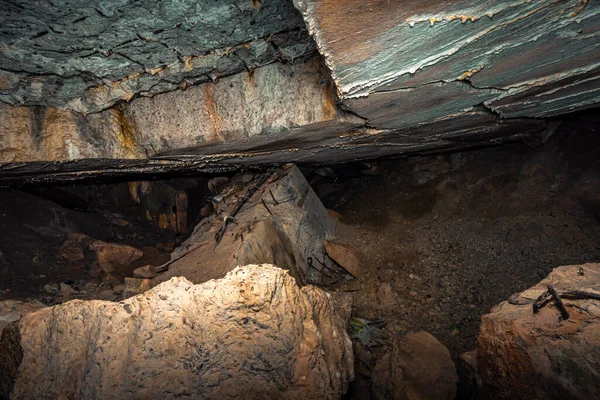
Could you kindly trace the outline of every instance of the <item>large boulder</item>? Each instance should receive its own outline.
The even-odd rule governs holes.
[[[456,397],[458,379],[455,367],[448,349],[427,332],[422,331],[408,334],[394,342],[391,352],[385,355],[379,360],[373,373],[372,389],[374,398],[378,400],[452,400]]]
[[[261,175],[239,174],[220,190],[218,195],[214,197],[216,213],[200,222],[186,241],[171,254],[172,262],[165,273],[156,278],[156,282],[161,282],[177,276],[184,276],[195,284],[220,278],[239,265],[268,263],[277,265],[288,270],[302,284],[310,282],[310,274],[316,272],[309,267],[308,259],[325,260],[323,240],[333,238],[335,231],[335,223],[299,169],[291,164],[271,173],[261,186]],[[247,198],[232,221],[224,227],[224,221],[248,193],[251,187],[256,187],[256,192]],[[220,230],[224,233],[217,244],[216,236]]]
[[[25,315],[20,321],[6,328],[2,339],[7,345],[0,350],[0,370],[17,372],[0,375],[5,380],[0,385],[12,398],[74,398],[97,399],[159,398],[250,399],[309,399],[340,398],[353,378],[353,359],[351,342],[345,330],[351,305],[347,295],[334,295],[312,286],[299,287],[286,271],[270,265],[251,265],[234,269],[222,279],[195,285],[184,278],[174,278],[144,293],[119,303],[103,301],[72,301]]]
[[[578,299],[563,293],[577,291],[600,295],[600,263],[558,267],[537,285],[496,306],[490,314],[483,316],[481,330],[477,344],[477,364],[484,391],[493,399],[598,399],[600,389],[600,301],[592,299]],[[548,285],[552,285],[560,297],[569,316],[567,320],[563,319],[555,303],[551,300],[534,314],[532,305],[537,298],[548,290]]]

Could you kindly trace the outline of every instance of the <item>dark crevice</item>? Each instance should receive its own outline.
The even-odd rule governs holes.
[[[48,34],[50,32],[46,30],[46,31],[39,32],[39,33],[31,37],[31,39],[36,39],[44,36]]]

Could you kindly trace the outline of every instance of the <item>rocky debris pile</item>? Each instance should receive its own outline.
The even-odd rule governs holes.
[[[584,264],[558,267],[537,285],[496,306],[491,313],[483,316],[481,330],[477,343],[477,365],[482,393],[496,399],[596,399],[600,390],[600,369],[597,364],[600,357],[600,264]],[[558,295],[552,297],[550,288]]]
[[[102,301],[73,301],[31,313],[4,329],[0,351],[0,390],[0,397],[113,399],[132,398],[172,398],[185,397],[215,399],[239,398],[240,394],[249,399],[280,398],[317,399],[340,398],[353,378],[353,358],[351,342],[345,330],[351,309],[348,295],[327,293],[313,286],[300,287],[287,272],[271,265],[249,265],[234,269],[223,278],[195,285],[184,278],[174,278],[144,293],[118,303]]]
[[[107,300],[112,301],[122,299],[125,291],[126,285],[118,281],[111,283],[98,283],[87,280],[79,280],[57,283],[50,283],[43,286],[44,291],[44,295],[39,298],[48,305],[53,305],[75,299],[86,300]]]
[[[195,284],[222,277],[237,266],[258,263],[271,263],[286,269],[300,284],[313,283],[321,276],[318,272],[324,268],[321,263],[333,262],[326,257],[323,241],[332,238],[335,232],[335,223],[298,168],[291,164],[279,170],[260,174],[239,174],[228,181],[213,182],[211,189],[215,193],[211,199],[214,207],[214,214],[205,218],[198,224],[189,238],[171,254],[171,260],[163,268],[168,270],[157,277],[152,267],[137,268],[133,276],[146,279],[155,278],[155,282],[161,282],[177,276],[184,276]]]
[[[378,362],[373,372],[372,391],[373,398],[379,400],[418,400],[422,399],[441,400],[453,400],[456,396],[458,379],[456,369],[448,349],[427,332],[421,331],[416,333],[410,333],[393,342],[391,351],[382,357]]]

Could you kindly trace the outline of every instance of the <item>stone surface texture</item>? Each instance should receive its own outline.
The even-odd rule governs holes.
[[[98,265],[104,272],[109,273],[119,269],[119,267],[128,266],[143,257],[142,251],[131,246],[121,244],[104,242],[105,241],[95,240],[90,245],[89,249],[95,253]]]
[[[537,285],[496,306],[491,313],[483,316],[481,330],[477,343],[477,359],[478,373],[484,391],[493,399],[596,399],[600,390],[600,371],[597,364],[600,354],[600,300],[562,298],[570,317],[567,321],[560,320],[560,313],[552,301],[534,315],[532,311],[532,302],[547,289],[548,284],[553,285],[558,293],[576,290],[600,294],[600,263],[558,267]]]
[[[474,2],[465,1],[441,2],[404,1],[401,6],[387,2],[340,1],[336,0],[294,0],[332,73],[340,95],[353,111],[371,120],[372,126],[400,128],[415,122],[431,121],[449,115],[461,114],[478,104],[503,118],[526,117],[545,117],[587,107],[600,101],[600,48],[598,24],[599,5],[593,2],[576,0],[560,2],[549,0],[532,2],[523,0]],[[382,103],[390,108],[409,103],[412,116],[401,117],[392,111],[381,107]],[[354,23],[346,23],[350,17]]]
[[[335,233],[335,223],[298,168],[294,166],[288,166],[282,169],[268,174],[269,178],[244,204],[238,214],[234,216],[235,221],[228,224],[220,242],[216,244],[215,234],[222,228],[224,218],[230,215],[237,201],[246,195],[248,188],[258,184],[261,175],[250,174],[238,175],[218,193],[223,200],[215,205],[216,214],[202,220],[188,239],[178,248],[172,252],[171,257],[174,261],[169,267],[168,271],[156,278],[157,283],[179,276],[184,276],[195,283],[199,283],[222,277],[237,266],[258,263],[268,263],[275,264],[290,271],[300,284],[306,284],[309,271],[307,261],[310,257],[323,259],[324,251],[323,240],[332,238]]]
[[[25,0],[0,6],[3,28],[0,32],[0,178],[0,186],[52,181],[63,182],[129,173],[185,172],[284,162],[324,164],[428,152],[473,148],[521,139],[533,144],[543,143],[556,127],[545,118],[597,106],[600,100],[600,4],[588,0],[498,1],[430,1],[376,2],[328,0],[208,1],[111,2],[68,0],[58,6]]]
[[[410,333],[396,340],[393,344],[392,350],[378,361],[373,374],[372,390],[374,398],[380,400],[453,400],[456,396],[458,379],[456,370],[448,349],[427,332],[422,331],[415,333]]]
[[[286,132],[293,128],[336,119],[338,115],[335,103],[335,90],[320,59],[310,58],[291,65],[274,64],[225,78],[216,83],[209,83],[150,98],[141,98],[107,110],[85,116],[73,111],[44,106],[30,107],[16,107],[0,103],[0,163],[30,161],[65,161],[89,158],[140,159],[173,150],[224,143],[262,135]]]
[[[289,61],[313,51],[314,45],[306,33],[301,17],[290,2],[285,0],[242,2],[231,0],[215,2],[208,0],[158,1],[93,1],[68,0],[57,3],[41,3],[30,0],[22,0],[15,2],[4,2],[0,8],[1,31],[0,36],[0,100],[13,105],[44,105],[75,110],[85,114],[101,111],[120,101],[139,96],[150,96],[186,87],[199,82],[216,81],[221,77],[281,60]]]
[[[143,294],[118,303],[102,301],[73,301],[25,315],[2,339],[17,342],[23,355],[13,382],[3,382],[1,387],[11,389],[11,398],[82,398],[95,399],[174,398],[187,397],[213,399],[239,398],[258,399],[292,398],[303,399],[340,398],[353,376],[353,355],[346,327],[350,306],[347,296],[329,294],[315,287],[299,287],[285,271],[270,265],[249,265],[234,270],[222,279],[194,285],[184,278],[174,278]],[[0,359],[15,364],[15,358],[4,357]]]

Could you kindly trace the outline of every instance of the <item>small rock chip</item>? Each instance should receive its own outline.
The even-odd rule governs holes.
[[[59,294],[60,292],[60,288],[58,284],[54,283],[51,283],[44,285],[44,289],[47,293],[54,294]]]
[[[76,293],[76,292],[72,287],[65,283],[60,283],[60,292],[63,297],[66,297]]]
[[[452,400],[456,397],[458,379],[456,370],[448,349],[427,332],[421,332],[409,334],[396,340],[393,345],[392,351],[383,356],[378,362],[373,373],[372,390],[374,399],[423,399]]]
[[[124,227],[129,225],[129,222],[121,218],[118,218],[116,217],[111,219],[111,223],[118,226]]]
[[[458,393],[457,399],[478,398],[477,391],[481,385],[481,383],[477,371],[477,353],[476,349],[471,351],[467,352],[460,355],[457,360],[457,370],[459,378]]]
[[[134,277],[139,278],[151,279],[157,276],[157,275],[154,271],[155,266],[149,265],[145,265],[145,266],[135,269],[133,273]]]
[[[115,284],[113,287],[113,292],[117,294],[119,294],[123,293],[124,289],[125,289],[125,285],[121,284]]]
[[[357,278],[360,274],[360,259],[354,250],[346,246],[324,239],[323,244],[328,255],[332,259],[354,277]]]
[[[336,211],[331,209],[327,209],[327,211],[332,218],[337,221],[340,221],[341,219],[341,215],[340,213]]]
[[[158,247],[166,252],[172,252],[175,248],[175,243],[174,243],[171,241],[170,241],[158,245]]]
[[[79,261],[84,260],[85,257],[83,247],[83,241],[84,237],[76,234],[72,234],[63,244],[59,250],[59,255],[66,260],[70,262],[75,262]]]
[[[90,249],[96,253],[98,265],[107,273],[109,273],[117,269],[122,266],[126,266],[143,257],[143,252],[133,247],[125,245],[113,243],[109,243],[98,240],[96,240],[90,245]]]
[[[126,277],[124,283],[125,287],[123,293],[123,298],[126,298],[140,294],[150,289],[156,285],[152,279],[146,279],[134,278]]]

